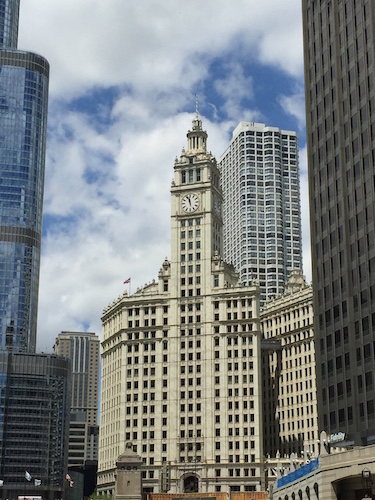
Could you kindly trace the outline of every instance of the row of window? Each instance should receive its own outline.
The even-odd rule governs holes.
[[[184,262],[189,261],[189,262],[193,261],[194,255],[193,253],[189,253],[189,254],[181,254],[181,262]],[[201,253],[199,252],[198,251],[195,255],[195,260],[200,260],[201,258]]]
[[[140,315],[141,311],[142,312],[147,315],[148,314],[152,314],[152,315],[156,314],[156,307],[146,307],[142,308],[136,307],[138,308],[128,309],[128,315],[131,316],[132,316],[134,312],[135,317],[136,316]],[[164,306],[163,308],[163,312],[166,313],[168,312],[168,306]]]
[[[133,324],[133,320],[129,320],[128,323],[128,328],[137,328],[142,326],[146,327],[151,326],[156,326],[156,320],[155,318],[151,318],[151,320],[147,319],[144,319],[144,321],[143,325],[140,324],[140,320],[135,320],[134,323],[134,327]],[[168,325],[168,319],[169,318],[165,317],[163,319],[163,325]]]
[[[196,240],[195,243],[195,247],[196,249],[200,249],[201,248],[201,244],[200,240]],[[188,244],[188,249],[191,250],[194,248],[193,241],[189,241]],[[181,242],[181,250],[184,251],[186,250],[186,244],[185,242]]]
[[[200,226],[201,224],[201,219],[199,218],[190,218],[186,220],[184,219],[181,220],[181,227],[187,227],[185,226],[192,227],[194,224],[194,220],[196,226]]]
[[[183,329],[180,331],[181,337],[184,337],[186,335],[186,331]],[[200,328],[196,328],[195,331],[196,331],[196,335],[200,335],[201,334],[201,330]],[[193,329],[188,329],[188,335],[191,336],[193,335]]]
[[[195,267],[195,271],[198,273],[202,272],[201,271],[201,266],[200,264],[196,264]],[[193,273],[194,271],[194,266],[191,264],[192,265],[188,265],[188,273]],[[181,267],[181,274],[185,274],[186,272],[186,267],[187,266],[183,265]]]
[[[255,462],[256,458],[255,454],[250,454],[252,455],[245,454],[243,457],[243,462],[246,463]],[[239,453],[238,455],[234,455],[230,454],[228,457],[229,461],[229,463],[241,463],[241,459]],[[215,455],[215,463],[222,463],[221,460],[221,455]]]
[[[241,306],[243,307],[247,307],[245,306],[251,307],[252,305],[252,299],[250,298],[248,299],[239,299],[227,300],[227,308],[236,308]],[[221,304],[217,301],[215,301],[214,304],[214,308],[217,309],[219,308],[219,304]]]
[[[239,371],[241,368],[241,364],[236,362],[237,363],[228,363],[227,367],[229,372],[230,370]],[[245,370],[249,369],[253,370],[253,362],[251,361],[243,361],[242,364],[242,369]],[[219,363],[215,363],[215,372],[220,372],[221,370],[220,365]],[[251,357],[252,355],[253,350],[251,348],[249,351],[249,356],[251,352]],[[246,353],[246,350],[242,352]]]
[[[189,230],[187,233],[188,239],[193,238],[193,230]],[[200,229],[196,229],[195,234],[196,237],[200,237],[201,233],[201,231]],[[182,231],[181,232],[181,239],[185,239],[186,235],[186,231],[184,230]]]
[[[185,341],[181,341],[180,345],[181,349],[185,349],[187,347],[190,349],[194,348],[194,345],[192,339],[190,342],[189,340],[187,344]],[[201,342],[200,340],[196,340],[195,346],[196,348],[200,348],[201,346]]]
[[[131,332],[127,334],[127,337],[129,341],[135,340],[150,339],[155,339],[156,337],[156,331],[149,331],[145,332]],[[163,334],[163,338],[167,338],[168,336],[168,331],[164,329]]]
[[[228,350],[227,353],[227,357],[230,358],[238,358],[239,356],[239,352],[241,352],[237,349],[233,350]],[[253,350],[251,349],[245,350],[247,349],[243,349],[242,352],[242,357],[246,358],[247,354],[250,357],[254,356],[253,355]],[[214,358],[217,359],[221,359],[220,352],[221,351],[215,350],[214,354]]]
[[[186,172],[185,170],[181,171],[181,182],[182,184],[187,183],[200,182],[201,178],[201,172],[200,168],[195,168],[197,169],[190,169]]]

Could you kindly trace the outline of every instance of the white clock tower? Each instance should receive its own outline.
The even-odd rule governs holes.
[[[174,168],[174,177],[171,190],[171,215],[172,219],[171,234],[172,245],[171,258],[172,273],[180,278],[176,283],[175,293],[179,296],[192,296],[203,295],[213,286],[211,268],[211,260],[214,255],[222,255],[222,217],[221,213],[222,197],[220,186],[220,175],[214,156],[207,151],[207,133],[202,130],[202,123],[197,115],[193,122],[192,130],[187,133],[188,144],[187,150],[183,149],[179,161],[176,157]]]

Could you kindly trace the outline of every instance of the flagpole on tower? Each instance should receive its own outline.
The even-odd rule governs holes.
[[[130,277],[124,281],[124,284],[128,284],[129,285],[128,294],[130,297],[131,293],[131,279]]]

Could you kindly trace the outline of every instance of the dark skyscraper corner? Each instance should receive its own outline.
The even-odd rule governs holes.
[[[375,252],[375,186],[374,182],[375,136],[374,28],[375,24],[375,2],[367,0],[334,0],[328,1],[304,0],[302,4],[304,47],[307,135],[314,301],[319,429],[329,434],[345,436],[342,444],[368,445],[375,442]]]

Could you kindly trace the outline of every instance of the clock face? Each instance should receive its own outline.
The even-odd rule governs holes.
[[[181,201],[182,208],[184,211],[188,213],[193,212],[198,209],[199,203],[199,199],[197,195],[193,193],[194,194],[188,194],[182,197],[182,203]]]

